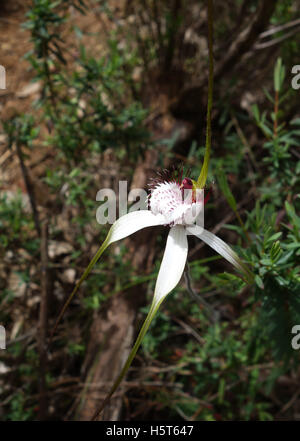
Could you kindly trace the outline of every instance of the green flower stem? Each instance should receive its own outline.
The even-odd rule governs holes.
[[[276,90],[275,93],[274,110],[274,116],[273,133],[275,139],[277,137],[278,127],[278,121],[279,103],[279,91]]]
[[[213,74],[214,70],[213,51],[213,0],[208,0],[208,9],[207,7],[208,15],[208,39],[209,61],[209,71],[208,92],[207,115],[206,137],[206,141],[205,154],[203,163],[201,171],[199,177],[197,181],[197,188],[204,188],[207,178],[211,147],[211,118],[213,99]]]
[[[101,405],[97,410],[94,415],[92,419],[93,421],[97,419],[100,415],[103,410],[122,381],[126,374],[140,346],[148,329],[158,310],[163,300],[162,298],[159,302],[153,301],[149,312],[140,331],[135,343],[129,355],[125,364],[116,380],[108,394]]]
[[[87,277],[103,253],[109,245],[110,244],[111,230],[112,229],[110,229],[106,238],[103,243],[100,247],[97,252],[88,265],[80,279],[64,305],[56,321],[53,329],[50,335],[49,346],[51,343],[54,335],[57,329],[58,325],[62,318],[68,306],[72,300],[74,296],[83,282]]]

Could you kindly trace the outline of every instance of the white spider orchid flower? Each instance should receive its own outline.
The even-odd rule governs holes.
[[[193,181],[185,177],[181,182],[174,180],[159,182],[152,188],[149,200],[150,210],[134,211],[119,218],[112,226],[104,242],[86,269],[60,314],[56,324],[63,315],[66,308],[78,289],[102,254],[110,244],[125,238],[144,228],[162,225],[169,226],[170,228],[163,257],[156,282],[152,304],[150,310],[127,361],[104,403],[97,414],[99,414],[122,380],[128,369],[161,303],[166,297],[178,284],[182,276],[187,259],[188,249],[187,234],[193,234],[202,240],[228,261],[248,279],[252,278],[251,273],[235,252],[222,240],[217,236],[193,223],[203,208],[203,190],[195,191]],[[183,197],[184,190],[189,190],[187,197]]]
[[[233,250],[222,240],[214,234],[195,224],[195,220],[203,208],[203,190],[192,192],[193,184],[191,179],[185,177],[181,183],[174,180],[169,182],[165,181],[156,185],[152,190],[149,200],[150,210],[134,211],[119,218],[111,227],[106,239],[91,263],[95,263],[106,248],[112,243],[127,237],[144,228],[162,225],[169,226],[170,228],[162,261],[156,283],[153,300],[153,305],[158,305],[178,284],[182,276],[186,263],[188,251],[187,235],[191,234],[201,239],[240,271],[247,279],[252,277],[247,267]],[[187,197],[183,197],[183,190],[189,190]]]

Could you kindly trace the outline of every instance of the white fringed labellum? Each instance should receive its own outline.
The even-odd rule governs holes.
[[[166,225],[172,226],[179,225],[192,225],[197,219],[204,208],[204,190],[200,189],[193,190],[191,179],[185,177],[181,184],[175,181],[158,183],[151,191],[149,202],[150,209],[154,215],[162,214],[166,220]]]

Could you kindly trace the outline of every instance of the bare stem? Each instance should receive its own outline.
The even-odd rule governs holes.
[[[209,317],[209,319],[213,324],[219,321],[219,312],[214,310],[208,302],[202,297],[197,294],[194,290],[192,286],[192,282],[188,263],[186,263],[186,268],[184,272],[184,276],[186,284],[187,289],[192,298],[199,304],[205,307],[207,311],[209,311],[208,319]]]

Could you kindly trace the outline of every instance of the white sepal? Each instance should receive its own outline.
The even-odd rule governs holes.
[[[187,258],[188,244],[185,227],[177,224],[176,226],[172,227],[168,236],[165,250],[159,272],[156,283],[153,302],[155,304],[160,303],[178,284],[182,276]]]
[[[108,234],[109,238],[107,246],[111,243],[122,239],[129,236],[139,230],[144,228],[153,226],[162,225],[166,223],[164,216],[159,214],[155,215],[149,210],[140,210],[131,212],[119,218],[112,226]]]
[[[248,268],[242,261],[235,251],[231,250],[233,249],[221,239],[217,236],[209,231],[197,226],[191,226],[187,228],[189,232],[205,242],[208,245],[229,262],[236,268],[245,275],[246,278],[250,283],[252,278],[252,273]]]

